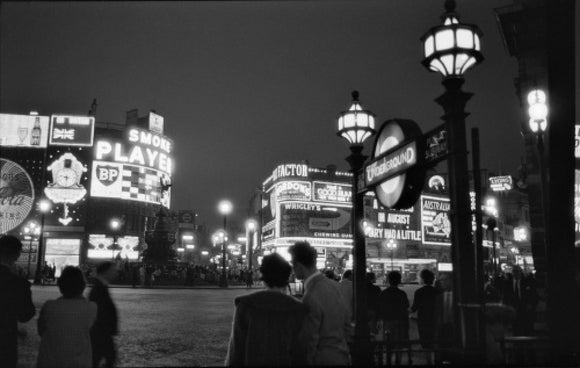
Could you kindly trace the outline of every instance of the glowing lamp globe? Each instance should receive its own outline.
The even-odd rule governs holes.
[[[358,91],[352,91],[352,97],[353,99],[350,108],[346,111],[341,112],[338,118],[338,130],[337,135],[346,139],[350,145],[362,145],[364,141],[375,133],[375,114],[363,108],[358,99]]]
[[[530,128],[532,132],[537,133],[538,131],[543,132],[547,129],[547,123],[548,107],[546,101],[546,96],[545,92],[539,89],[535,89],[528,94],[527,98],[529,106],[528,112],[530,117],[529,124]]]
[[[438,72],[445,78],[454,77],[462,77],[465,72],[472,67],[483,60],[483,56],[480,51],[480,40],[482,33],[476,25],[459,23],[458,14],[454,12],[455,6],[455,2],[449,0],[445,2],[446,13],[442,17],[442,24],[432,28],[425,34],[421,38],[424,48],[424,59],[422,63],[425,67],[431,71]]]
[[[228,200],[223,200],[219,202],[218,207],[219,212],[223,215],[227,215],[231,213],[233,209],[233,204]]]

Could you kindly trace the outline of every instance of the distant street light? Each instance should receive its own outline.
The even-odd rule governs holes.
[[[118,240],[119,232],[122,223],[120,219],[116,218],[112,218],[109,224],[111,229],[113,233],[112,257],[114,260],[115,256],[115,251],[118,247]]]
[[[227,239],[225,235],[227,232],[227,215],[231,213],[233,209],[233,204],[228,200],[222,200],[218,204],[218,208],[219,212],[223,215],[223,228],[224,232],[222,246],[222,272],[220,280],[220,287],[227,288],[228,286],[227,276],[226,269],[226,241]]]
[[[44,254],[43,245],[44,239],[45,219],[45,215],[50,211],[52,206],[50,201],[46,199],[41,199],[38,203],[38,208],[41,213],[41,217],[40,234],[38,242],[38,250],[37,259],[36,270],[34,278],[34,284],[39,285],[42,283],[42,270],[44,262]]]
[[[32,254],[32,241],[41,234],[41,229],[35,221],[29,221],[24,228],[25,239],[29,239],[28,256],[27,274],[26,278],[28,279],[30,276],[31,254]],[[37,261],[38,263],[38,256]]]
[[[397,249],[397,243],[395,243],[393,239],[389,239],[388,244],[387,242],[387,247],[390,251],[391,268],[391,272],[394,271],[394,264],[393,262],[394,250]]]
[[[246,245],[247,253],[248,269],[251,271],[253,267],[253,252],[254,242],[253,242],[256,229],[257,229],[257,224],[255,220],[249,219],[246,223]]]

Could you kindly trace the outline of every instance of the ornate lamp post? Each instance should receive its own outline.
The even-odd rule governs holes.
[[[471,231],[470,205],[465,124],[466,113],[464,107],[473,94],[462,91],[461,87],[464,82],[463,76],[466,71],[484,59],[480,51],[481,31],[474,25],[459,23],[458,16],[455,12],[455,0],[446,0],[445,5],[446,12],[442,17],[442,24],[432,28],[421,38],[424,49],[424,59],[422,63],[428,70],[440,73],[443,77],[443,84],[446,90],[444,94],[434,100],[443,107],[445,113],[443,117],[449,140],[449,155],[448,164],[450,184],[452,252],[454,287],[454,306],[459,307],[459,321],[456,332],[463,352],[478,350],[478,325],[476,277],[475,249],[472,242]]]
[[[41,218],[40,233],[38,245],[38,251],[36,269],[34,280],[34,284],[40,285],[42,280],[42,268],[44,263],[44,259],[43,255],[44,253],[43,246],[44,238],[44,234],[45,216],[50,210],[52,206],[50,201],[46,199],[41,199],[38,204],[38,208],[41,213]]]
[[[530,117],[529,124],[530,129],[535,135],[537,139],[538,159],[541,182],[541,193],[542,207],[544,215],[544,220],[545,224],[548,224],[547,213],[549,212],[545,209],[548,207],[546,192],[547,186],[546,173],[544,161],[544,134],[548,126],[547,115],[548,117],[548,109],[546,95],[544,91],[540,89],[535,89],[530,92],[527,97],[529,107],[528,112]]]
[[[353,199],[351,219],[353,238],[354,260],[353,266],[354,272],[354,284],[353,282],[355,305],[355,330],[353,360],[353,365],[362,366],[367,366],[371,364],[370,340],[367,311],[366,270],[366,255],[364,230],[357,224],[364,218],[363,203],[364,193],[359,193],[358,182],[358,176],[367,157],[362,154],[364,141],[375,133],[375,115],[371,112],[362,108],[358,98],[358,92],[353,90],[352,95],[353,100],[349,109],[341,113],[338,118],[338,130],[337,135],[347,140],[350,146],[351,155],[346,158],[350,166],[353,177],[352,182]]]
[[[219,212],[223,215],[223,227],[224,231],[222,245],[222,272],[219,286],[226,288],[228,287],[227,275],[226,270],[226,245],[227,237],[224,235],[227,231],[227,215],[231,213],[233,209],[233,204],[228,200],[223,200],[218,203],[218,208]]]

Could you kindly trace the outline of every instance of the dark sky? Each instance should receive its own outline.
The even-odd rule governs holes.
[[[428,72],[420,63],[423,49],[419,39],[430,27],[439,24],[444,1],[426,0],[219,2],[3,2],[1,7],[0,112],[25,114],[34,109],[45,115],[53,113],[86,114],[94,97],[98,102],[97,121],[124,123],[126,111],[137,107],[143,117],[150,108],[165,117],[166,134],[175,140],[176,168],[172,209],[196,209],[200,221],[215,229],[220,225],[216,204],[223,197],[234,202],[234,217],[240,224],[246,216],[250,195],[279,163],[307,160],[314,166],[338,165],[341,170],[348,167],[344,159],[349,153],[347,143],[335,135],[337,114],[349,106],[351,90],[358,89],[363,105],[377,114],[378,122],[395,117],[415,119],[424,131],[441,124],[442,110],[433,100],[443,92],[440,75]],[[482,166],[492,171],[514,172],[524,151],[518,130],[521,117],[513,86],[517,60],[507,57],[492,9],[512,2],[508,0],[459,0],[457,9],[463,22],[476,24],[483,30],[484,63],[467,73],[464,89],[476,94],[468,104],[468,128],[480,127]]]

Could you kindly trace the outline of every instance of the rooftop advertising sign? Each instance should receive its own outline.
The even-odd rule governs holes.
[[[289,177],[308,177],[308,165],[304,164],[284,164],[279,166],[273,171],[272,176],[273,180],[275,181],[282,178]]]
[[[170,188],[164,193],[161,183],[166,184],[171,182],[171,174],[173,170],[173,160],[171,154],[173,150],[173,142],[167,137],[140,128],[130,128],[127,132],[126,141],[113,141],[102,139],[97,140],[95,145],[91,179],[91,196],[98,197],[117,198],[159,204],[169,208],[170,200]]]
[[[160,134],[164,134],[164,118],[156,113],[150,112],[149,115],[149,130],[156,133]]]
[[[52,145],[79,146],[92,146],[93,144],[95,119],[93,116],[79,116],[57,115],[52,115],[51,119],[51,123],[49,144]]]
[[[443,197],[429,196],[423,195],[420,197],[421,209],[421,229],[423,241],[424,244],[443,245],[451,245],[451,240],[450,236],[451,230],[451,223],[449,219],[450,202],[449,198]]]
[[[511,176],[507,175],[508,176],[497,176],[489,177],[490,186],[493,192],[501,191],[508,191],[512,189],[513,187],[513,181]]]
[[[347,239],[352,237],[350,226],[351,218],[350,207],[346,205],[331,205],[322,203],[306,202],[288,202],[280,204],[280,237],[305,237],[326,238]]]
[[[32,181],[27,172],[19,165],[12,161],[4,159],[0,159],[0,234],[5,233],[19,226],[25,221],[31,210],[34,202],[34,189]]]
[[[0,146],[32,148],[46,148],[48,139],[49,127],[49,116],[26,115],[4,114],[0,114]]]
[[[348,203],[352,203],[352,185],[348,184],[340,184],[325,182],[313,181],[314,191],[314,201],[329,202]]]

